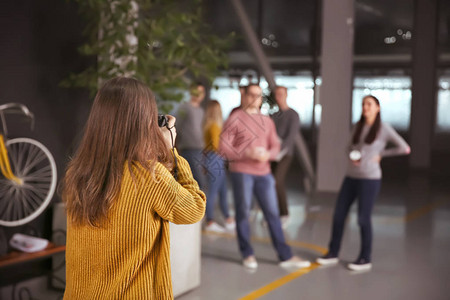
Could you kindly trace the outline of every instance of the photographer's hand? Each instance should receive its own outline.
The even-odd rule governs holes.
[[[170,115],[166,115],[168,119],[168,126],[162,127],[160,128],[161,132],[163,135],[167,145],[169,149],[173,149],[171,148],[175,145],[176,135],[177,137],[176,129],[175,125],[176,119],[175,117]]]

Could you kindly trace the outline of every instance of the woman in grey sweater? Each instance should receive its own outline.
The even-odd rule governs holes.
[[[354,128],[349,154],[349,161],[346,176],[341,187],[336,204],[333,219],[333,227],[328,252],[325,256],[317,259],[318,264],[329,265],[337,263],[346,218],[350,208],[355,199],[358,198],[358,222],[361,232],[361,251],[356,261],[348,265],[349,269],[358,271],[371,269],[372,228],[371,217],[372,209],[380,189],[382,172],[380,166],[380,162],[383,157],[398,155],[405,155],[410,153],[410,148],[401,136],[388,124],[381,122],[379,100],[375,97],[371,95],[364,97],[361,118]],[[388,142],[393,143],[396,147],[385,149]]]

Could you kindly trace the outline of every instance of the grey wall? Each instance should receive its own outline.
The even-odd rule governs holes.
[[[81,35],[82,21],[77,13],[77,9],[70,1],[54,0],[39,1],[25,0],[14,1],[9,0],[0,2],[0,38],[1,42],[0,53],[0,103],[17,102],[27,105],[36,117],[34,133],[30,131],[28,124],[20,122],[15,118],[8,118],[11,136],[30,136],[36,138],[46,145],[53,154],[57,163],[59,176],[63,174],[66,158],[72,147],[74,138],[85,120],[90,106],[90,99],[85,91],[61,88],[58,86],[62,78],[66,77],[70,71],[81,70],[88,61],[77,54],[77,47],[81,45],[82,39]]]
[[[28,0],[7,0],[0,2],[0,104],[15,102],[25,104],[35,115],[35,129],[32,133],[28,124],[15,116],[7,118],[10,137],[26,136],[34,138],[46,145],[53,155],[57,165],[59,179],[63,175],[66,162],[74,147],[88,114],[91,102],[86,91],[60,88],[59,84],[62,78],[66,77],[70,72],[81,70],[89,61],[79,56],[77,50],[82,41],[81,33],[83,25],[73,1],[55,0],[38,1]],[[50,238],[51,232],[51,209],[34,221],[24,226],[13,228],[0,228],[8,238],[15,232],[31,233]],[[54,201],[60,201],[59,197],[55,194]]]

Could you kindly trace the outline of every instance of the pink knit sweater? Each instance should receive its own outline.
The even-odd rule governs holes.
[[[250,158],[246,156],[245,151],[255,147],[261,147],[270,152],[270,160],[274,160],[280,151],[280,142],[276,132],[275,126],[272,120],[267,116],[260,114],[248,114],[240,108],[229,116],[223,127],[220,142],[220,152],[230,163],[230,171],[255,175],[268,175],[271,171],[269,162],[261,162]]]

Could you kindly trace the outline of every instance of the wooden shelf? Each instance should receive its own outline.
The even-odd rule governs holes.
[[[47,247],[43,250],[38,252],[28,253],[17,251],[13,251],[3,256],[0,256],[0,269],[4,267],[10,266],[16,264],[24,262],[36,260],[47,257],[51,256],[58,253],[64,252],[66,247],[65,245],[57,246],[50,242]]]

